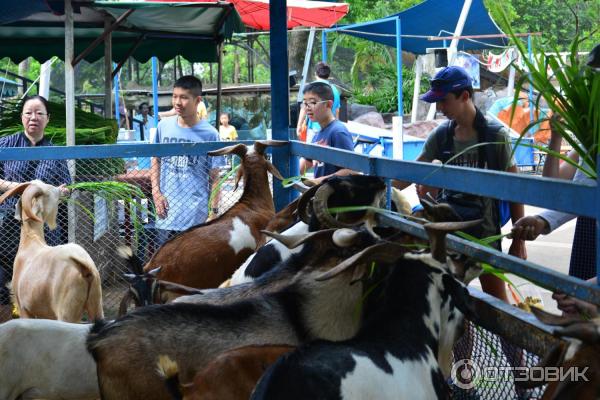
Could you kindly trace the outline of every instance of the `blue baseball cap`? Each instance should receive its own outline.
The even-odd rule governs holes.
[[[420,99],[427,102],[432,103],[440,101],[449,93],[456,90],[472,87],[472,79],[468,72],[464,68],[457,66],[449,66],[440,70],[430,82],[431,87],[429,91],[422,95]]]

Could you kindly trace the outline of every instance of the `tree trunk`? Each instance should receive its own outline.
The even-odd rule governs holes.
[[[30,60],[29,58],[25,58],[18,66],[18,74],[19,76],[27,78],[27,74],[29,70]],[[22,96],[26,90],[27,85],[24,81],[22,86],[20,86],[18,90],[19,95]]]
[[[251,36],[248,36],[247,40],[248,42],[249,49],[247,52],[247,60],[248,78],[248,82],[250,83],[254,83],[254,59],[253,44],[253,40]]]
[[[303,66],[306,49],[306,47],[308,40],[309,32],[305,30],[304,31],[300,31],[293,29],[290,35],[288,43],[288,48],[289,70],[291,71],[296,70],[298,75],[301,74]]]
[[[213,78],[213,63],[209,63],[209,76],[210,74],[209,81],[212,85],[214,81]]]
[[[177,56],[176,58],[177,62],[178,76],[181,77],[183,76],[183,72],[182,61],[181,56]]]
[[[238,46],[234,46],[234,63],[233,74],[233,78],[232,80],[234,84],[239,84],[240,78],[240,67],[239,50]]]
[[[133,63],[134,68],[135,80],[136,84],[139,85],[140,83],[140,71],[139,62],[136,60],[134,60]]]

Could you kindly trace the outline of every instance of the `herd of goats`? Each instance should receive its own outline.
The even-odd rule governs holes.
[[[445,235],[472,226],[480,221],[462,221],[447,205],[424,202],[423,225],[429,237],[428,243],[392,227],[380,225],[372,208],[385,204],[386,186],[381,178],[362,175],[335,177],[313,186],[280,212],[275,213],[268,175],[282,177],[265,156],[266,147],[283,144],[275,141],[257,141],[251,149],[241,143],[213,151],[209,155],[235,154],[242,159],[236,178],[236,187],[243,177],[244,191],[238,202],[221,216],[179,234],[162,245],[144,266],[128,247],[118,249],[133,273],[127,275],[130,284],[115,320],[104,320],[99,274],[89,254],[78,244],[49,247],[44,240],[44,224],[55,226],[59,189],[38,181],[24,183],[0,197],[0,203],[10,196],[21,195],[17,212],[22,224],[21,240],[14,267],[12,291],[21,318],[0,324],[0,400],[33,399],[111,399],[115,400],[212,399],[428,399],[452,397],[449,382],[453,347],[474,312],[466,285],[483,271],[477,261],[446,250]],[[536,316],[544,322],[562,326],[555,331],[565,339],[543,360],[547,365],[562,366],[585,365],[593,372],[588,382],[549,384],[543,398],[597,398],[599,393],[598,323],[557,317],[537,310]],[[332,214],[334,207],[365,206],[359,211]],[[85,312],[93,324],[79,324]],[[407,214],[406,204],[396,204],[396,208]]]

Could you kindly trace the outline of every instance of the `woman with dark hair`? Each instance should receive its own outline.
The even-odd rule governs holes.
[[[37,160],[17,161],[7,160],[0,162],[0,191],[4,192],[17,186],[21,183],[36,179],[52,185],[62,187],[61,192],[66,195],[69,191],[63,186],[71,182],[66,162],[62,160]],[[11,197],[0,204],[0,322],[11,318],[10,290],[6,287],[11,278],[14,259],[18,248],[20,237],[20,223],[14,217],[17,198]],[[0,148],[52,146],[52,142],[45,136],[44,132],[50,118],[47,100],[41,96],[34,96],[24,99],[21,112],[23,131],[0,138]],[[46,238],[49,245],[56,245],[62,243],[61,236],[60,211],[59,213],[59,224],[56,230],[46,232]]]

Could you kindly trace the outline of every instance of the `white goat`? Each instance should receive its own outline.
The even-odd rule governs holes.
[[[71,243],[53,247],[47,245],[44,236],[44,221],[53,230],[56,226],[56,219],[60,194],[59,188],[37,181],[23,183],[0,196],[0,203],[11,196],[23,194],[16,207],[15,218],[20,219],[22,223],[20,242],[14,263],[12,282],[12,289],[21,318],[40,318],[55,319],[71,322],[79,322],[85,310],[91,320],[103,318],[101,283],[98,271],[91,257],[81,246]]]
[[[95,399],[100,397],[94,360],[87,351],[85,343],[91,324],[77,324],[48,320],[21,319],[0,324],[0,399],[5,400],[26,399],[69,400]]]

